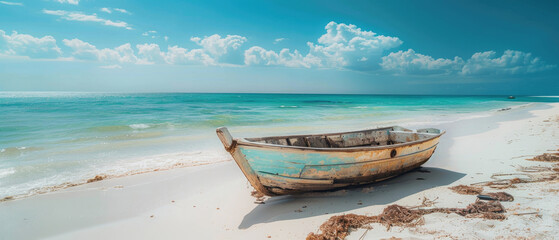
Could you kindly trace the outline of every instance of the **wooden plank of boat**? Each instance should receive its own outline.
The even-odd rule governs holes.
[[[420,166],[428,160],[434,152],[440,137],[445,132],[438,129],[428,128],[415,131],[397,126],[338,133],[307,135],[280,136],[257,138],[242,138],[234,139],[225,127],[218,128],[216,132],[226,150],[230,153],[241,170],[254,188],[263,194],[270,196],[329,190],[355,185],[365,184],[382,180],[393,177]]]

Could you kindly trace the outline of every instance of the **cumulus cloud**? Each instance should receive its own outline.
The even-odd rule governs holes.
[[[93,45],[89,43],[83,41],[79,39],[63,39],[64,44],[73,50],[72,55],[75,59],[86,60],[90,60],[108,63],[136,63],[138,60],[134,53],[134,51],[129,43],[127,43],[113,49],[106,48],[104,49],[98,49]]]
[[[147,64],[162,63],[173,64],[196,65],[215,65],[218,63],[216,61],[201,49],[196,49],[190,50],[176,46],[172,46],[168,47],[167,52],[162,52],[158,44],[139,44],[137,46],[139,59],[137,64]]]
[[[108,13],[112,13],[112,12],[109,8],[103,7],[105,8],[101,8],[100,11]]]
[[[228,35],[223,38],[219,34],[215,34],[204,38],[194,37],[190,39],[197,44],[202,47],[203,51],[209,55],[213,58],[223,63],[239,64],[243,64],[243,56],[242,52],[240,48],[247,40],[246,38],[238,35]]]
[[[283,49],[279,54],[273,51],[260,48],[252,48],[246,51],[244,56],[250,58],[244,62],[248,64],[277,65],[311,67],[313,66],[335,68],[344,68],[362,70],[372,70],[378,68],[378,62],[385,51],[389,49],[394,48],[402,44],[400,38],[387,36],[379,35],[371,31],[365,31],[351,24],[331,22],[325,26],[326,33],[319,38],[316,43],[308,42],[309,51],[307,55],[303,56],[297,51],[292,52],[288,49]],[[281,58],[279,60],[275,58],[276,55]],[[285,56],[284,60],[280,57]]]
[[[49,10],[43,9],[43,13],[51,15],[60,16],[60,18],[70,21],[83,21],[96,22],[100,23],[104,25],[124,28],[130,30],[132,29],[127,22],[119,21],[114,21],[98,17],[95,13],[93,14],[85,14],[81,12],[74,12],[62,10]]]
[[[15,6],[23,6],[23,3],[18,2],[14,2],[0,1],[1,4]]]
[[[243,57],[240,51],[240,47],[246,40],[246,38],[238,35],[228,35],[222,38],[220,35],[215,34],[210,36],[202,38],[196,37],[191,38],[191,40],[203,48],[189,50],[178,46],[169,46],[166,52],[162,51],[158,44],[141,44],[137,45],[139,59],[138,63],[143,64],[163,63],[174,64],[205,65],[215,65],[224,63],[237,64],[242,64],[243,60]],[[147,31],[148,35],[152,31]]]
[[[60,3],[66,3],[74,5],[78,5],[80,0],[56,0]]]
[[[382,54],[385,50],[397,47],[403,43],[399,38],[387,36],[379,35],[371,31],[364,31],[351,24],[347,25],[342,23],[338,24],[334,22],[330,22],[325,28],[327,32],[319,38],[317,44],[312,43],[308,43],[311,54],[321,59],[323,65],[329,67],[344,67],[354,69],[359,69],[374,68]]]
[[[537,57],[533,57],[531,53],[511,50],[506,50],[502,56],[496,56],[496,52],[492,51],[480,52],[474,54],[466,63],[462,69],[461,73],[465,75],[494,74],[520,74],[537,72],[550,69],[556,67],[553,65],[549,65],[545,63]]]
[[[425,74],[448,73],[459,71],[465,63],[461,57],[456,57],[453,59],[446,59],[442,58],[434,59],[433,57],[416,53],[413,49],[409,49],[406,51],[401,51],[390,53],[389,55],[382,57],[381,67],[386,70],[395,71],[400,73],[415,74]]]
[[[56,41],[53,36],[44,36],[40,38],[37,38],[27,34],[20,34],[14,31],[11,35],[6,34],[4,31],[0,30],[0,54],[19,56],[26,56],[34,58],[55,58],[59,57],[62,53],[59,47],[57,46]]]
[[[403,74],[414,74],[418,75],[439,74],[443,73],[448,74],[475,75],[502,74],[520,74],[537,72],[546,70],[556,67],[553,65],[548,65],[538,58],[529,53],[511,50],[506,50],[502,56],[496,56],[496,52],[492,51],[480,52],[474,54],[471,58],[466,61],[459,57],[454,57],[454,59],[447,59],[443,58],[435,59],[430,56],[417,53],[413,50],[409,49],[410,50],[394,52],[382,58],[382,63],[379,63],[383,69]]]
[[[173,47],[168,47],[168,51],[166,55],[166,59],[167,63],[172,64],[176,64],[195,65],[199,64],[208,65],[215,65],[217,64],[216,60],[209,55],[201,49],[195,49],[188,51],[187,49],[176,46],[171,46]]]
[[[291,67],[298,67],[309,68],[315,66],[319,66],[320,60],[311,55],[302,56],[296,49],[292,52],[288,49],[282,49],[279,54],[274,51],[263,49],[265,48],[254,46],[245,51],[245,65],[265,65],[269,66],[276,65]]]

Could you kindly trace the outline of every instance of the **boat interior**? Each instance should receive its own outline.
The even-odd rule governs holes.
[[[351,132],[310,135],[281,136],[257,138],[246,138],[245,140],[252,142],[289,146],[294,146],[320,148],[344,148],[370,146],[383,146],[401,143],[416,141],[434,137],[441,133],[440,129],[428,128],[415,131],[397,126],[392,127],[364,130]]]

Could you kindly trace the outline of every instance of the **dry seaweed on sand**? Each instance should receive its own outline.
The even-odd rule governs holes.
[[[87,180],[87,183],[90,183],[100,181],[106,178],[106,176],[100,175],[96,175],[95,177]]]
[[[369,224],[374,223],[379,223],[385,225],[388,229],[392,226],[416,226],[422,224],[422,216],[431,213],[455,213],[467,217],[474,217],[487,219],[502,220],[506,218],[503,213],[507,210],[497,201],[477,201],[464,208],[444,208],[422,209],[414,210],[396,204],[386,207],[380,215],[374,216],[369,216],[353,214],[349,214],[334,216],[329,219],[320,226],[321,234],[313,233],[309,233],[306,240],[332,240],[343,239],[354,229],[367,227],[370,228]]]
[[[307,236],[306,240],[331,240],[344,239],[350,233],[351,229],[356,229],[361,228],[369,224],[377,221],[378,217],[376,216],[369,216],[353,214],[345,214],[343,215],[333,216],[321,225],[319,229],[323,233],[319,234],[311,233]]]
[[[251,196],[255,197],[256,198],[254,203],[259,204],[265,204],[265,196],[261,193],[258,191],[254,190],[251,192]]]
[[[491,197],[496,200],[501,201],[514,201],[514,197],[511,195],[505,192],[497,192],[493,193],[487,193],[485,194]]]
[[[537,156],[531,159],[529,159],[527,160],[534,161],[551,162],[559,162],[559,153],[544,153],[542,154]]]
[[[483,189],[483,187],[472,186],[462,185],[457,185],[459,186],[450,187],[449,189],[459,194],[470,195],[477,195],[482,193]]]

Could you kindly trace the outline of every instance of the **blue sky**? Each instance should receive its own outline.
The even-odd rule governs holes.
[[[314,93],[405,94],[454,94],[559,95],[559,8],[553,1],[323,1],[148,1],[44,0],[40,1],[2,0],[0,4],[0,91],[84,91],[137,92],[259,92]]]

